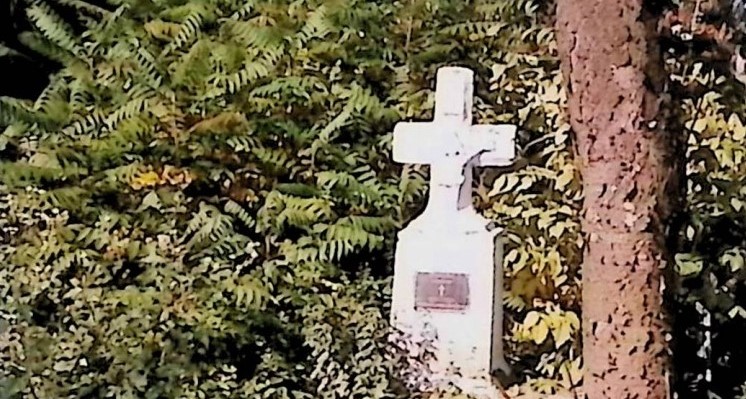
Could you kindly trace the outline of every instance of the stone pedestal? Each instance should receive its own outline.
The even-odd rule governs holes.
[[[461,212],[456,223],[448,223],[423,216],[413,222],[398,235],[392,309],[393,325],[417,339],[430,339],[437,358],[429,366],[432,373],[429,378],[438,385],[444,386],[451,383],[468,392],[491,398],[495,391],[490,381],[491,371],[499,369],[510,372],[503,357],[502,332],[502,269],[496,265],[502,265],[502,249],[494,231],[486,229],[486,221],[470,208]]]

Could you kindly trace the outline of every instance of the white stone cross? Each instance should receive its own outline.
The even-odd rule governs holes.
[[[468,393],[480,398],[499,398],[499,393],[492,384],[490,374],[499,369],[510,372],[503,355],[502,334],[502,247],[497,236],[498,230],[488,228],[488,220],[477,213],[472,205],[472,177],[474,166],[498,166],[510,164],[514,156],[515,125],[472,125],[473,72],[468,69],[449,67],[438,70],[434,119],[430,122],[401,122],[394,128],[393,157],[397,162],[426,164],[430,166],[430,191],[426,210],[397,234],[391,319],[393,326],[416,341],[421,337],[432,336],[436,360],[428,363],[427,379],[438,385],[454,384]]]
[[[426,164],[430,165],[430,194],[426,211],[440,214],[460,210],[471,206],[472,198],[472,176],[474,167],[483,166],[501,166],[511,164],[515,156],[514,141],[516,125],[472,125],[473,83],[473,72],[469,69],[457,67],[446,67],[440,69],[437,74],[434,120],[430,122],[409,122],[399,123],[395,126],[393,142],[393,157],[396,162]]]

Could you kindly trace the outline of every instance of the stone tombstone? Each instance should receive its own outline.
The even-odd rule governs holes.
[[[427,336],[436,358],[427,364],[427,379],[436,386],[455,386],[478,397],[497,398],[499,393],[491,383],[491,373],[499,369],[510,373],[503,356],[502,331],[502,248],[496,230],[489,227],[490,221],[478,214],[472,205],[472,177],[474,167],[510,165],[515,156],[514,141],[516,129],[515,125],[472,125],[473,73],[468,68],[446,67],[438,70],[436,87],[434,120],[430,122],[402,122],[395,125],[393,141],[393,157],[396,162],[426,164],[430,166],[429,195],[425,211],[398,233],[395,260],[392,306],[392,325],[414,341]]]

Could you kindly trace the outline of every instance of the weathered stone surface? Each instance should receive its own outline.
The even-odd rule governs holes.
[[[394,134],[394,159],[399,162],[429,164],[431,169],[430,193],[426,210],[399,233],[396,253],[392,313],[392,324],[413,339],[430,339],[435,351],[435,360],[430,362],[428,379],[436,385],[452,383],[470,393],[487,398],[497,398],[498,392],[491,382],[490,372],[499,368],[508,373],[502,350],[502,247],[496,244],[497,230],[487,229],[488,222],[472,208],[472,173],[475,166],[493,166],[509,164],[514,156],[515,125],[472,125],[472,105],[473,73],[465,68],[442,68],[438,74],[435,116],[433,122],[408,122],[397,124]]]

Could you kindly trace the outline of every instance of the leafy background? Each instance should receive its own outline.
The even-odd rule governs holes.
[[[61,65],[37,99],[0,98],[0,213],[0,397],[371,398],[414,396],[397,376],[409,359],[387,342],[394,234],[419,211],[425,198],[427,169],[417,165],[395,165],[390,160],[391,130],[396,121],[431,118],[435,70],[444,65],[463,65],[476,70],[476,123],[517,123],[519,158],[511,169],[481,171],[475,191],[475,206],[505,229],[506,351],[517,380],[509,395],[567,393],[581,385],[579,268],[583,245],[577,220],[582,193],[574,162],[552,24],[552,3],[532,0],[419,0],[374,2],[355,0],[113,0],[98,3],[69,0],[15,1],[30,27],[21,40],[36,55]],[[742,94],[721,63],[707,58],[708,38],[686,22],[666,27],[667,66],[687,145],[688,198],[670,289],[675,325],[677,388],[681,397],[734,396],[745,378],[737,372],[746,359],[738,340],[745,327],[743,207],[745,202],[741,168],[746,143]],[[693,1],[680,4],[677,15],[692,11]]]

